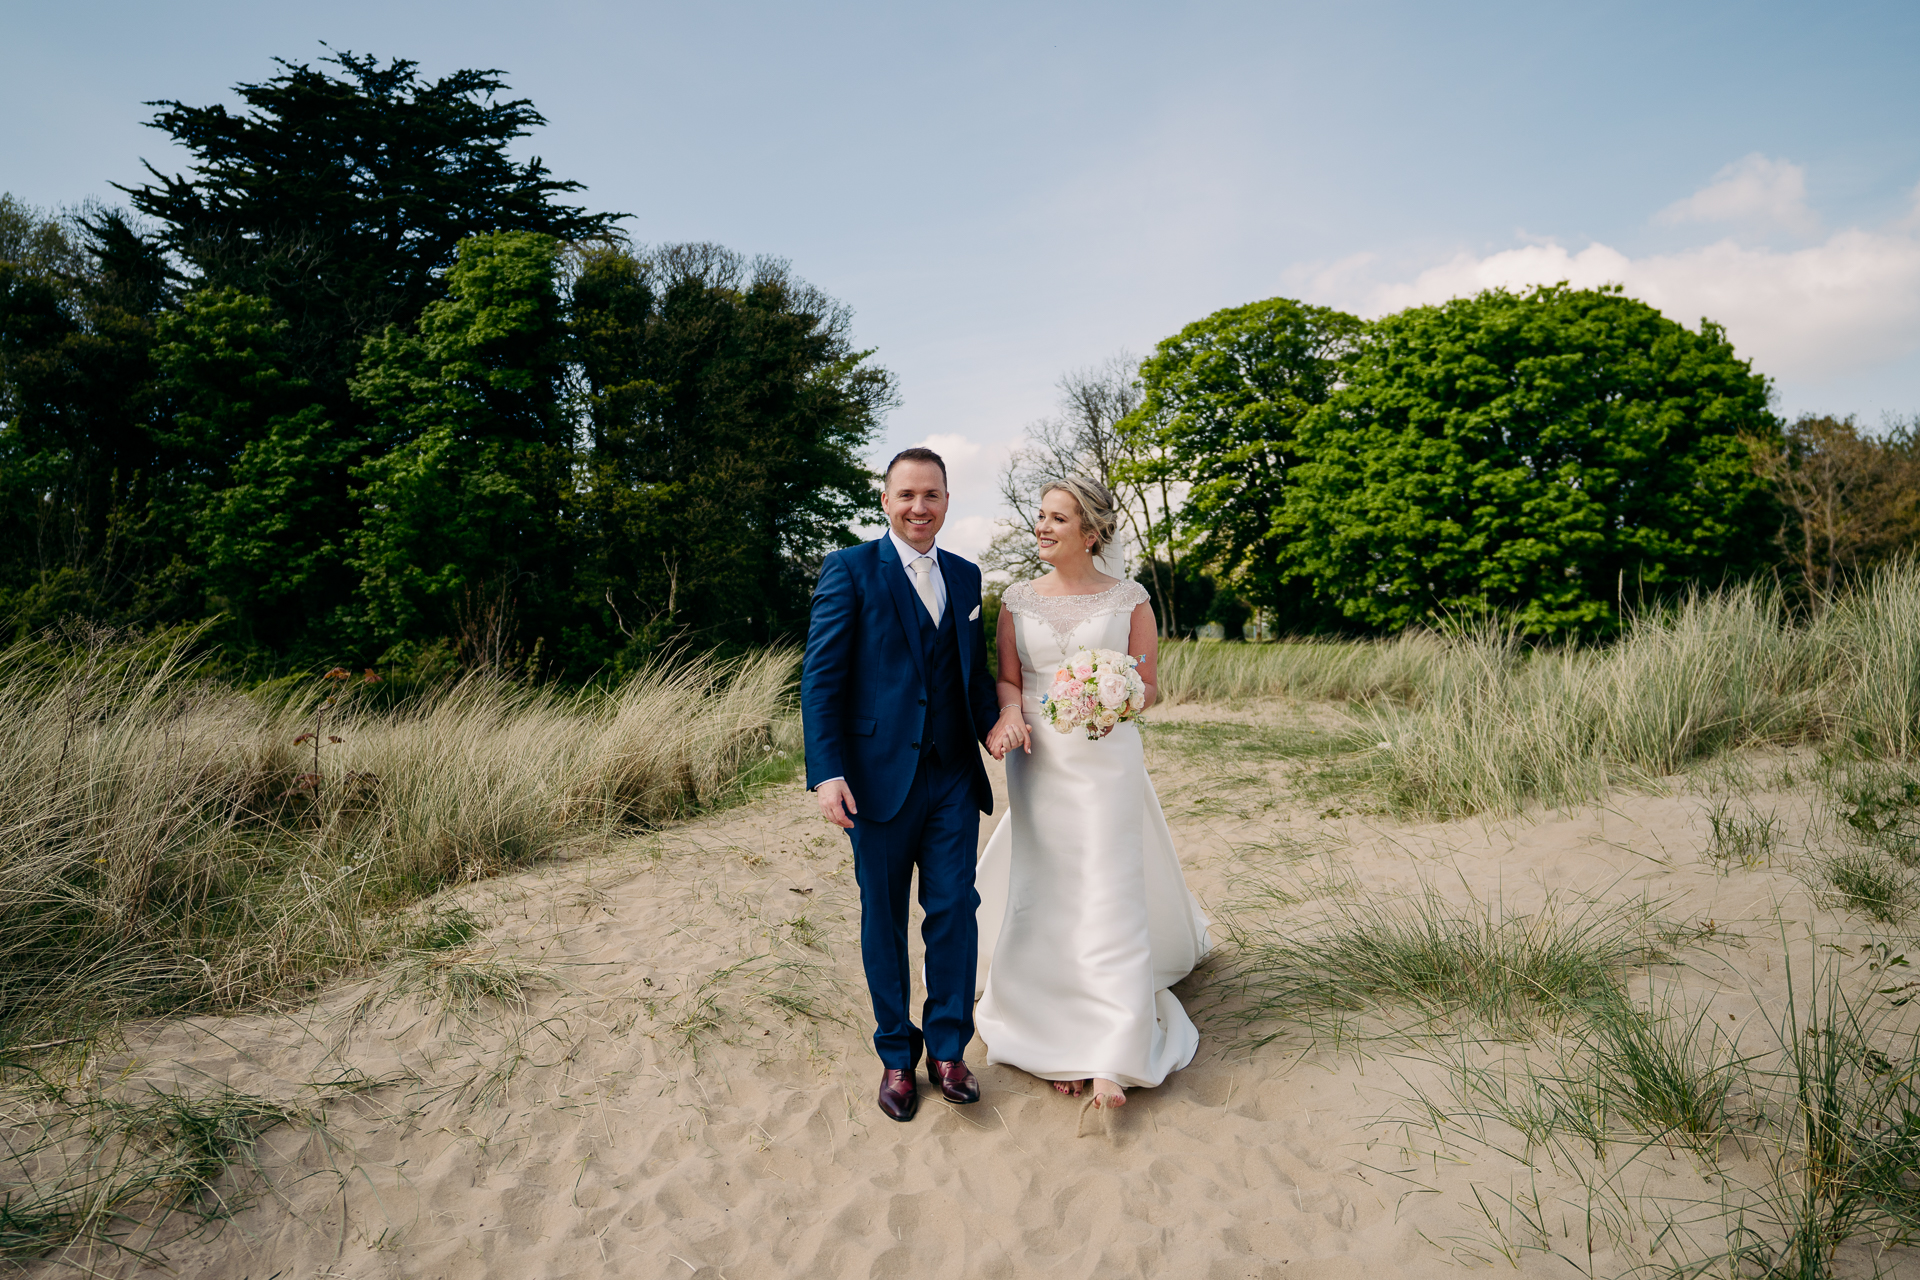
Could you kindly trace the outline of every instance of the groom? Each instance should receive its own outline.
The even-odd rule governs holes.
[[[949,505],[944,461],[932,450],[910,447],[888,465],[882,502],[891,528],[876,540],[827,555],[813,596],[802,686],[807,781],[827,819],[850,832],[862,907],[861,946],[877,1029],[873,1039],[884,1068],[878,1105],[894,1121],[911,1121],[918,1106],[914,1070],[924,1046],[930,1081],[954,1104],[978,1100],[978,1083],[962,1059],[971,1037],[977,941],[974,871],[979,815],[992,809],[991,789],[977,749],[996,721],[995,686],[989,673],[981,615],[981,575],[977,565],[934,547]],[[918,870],[927,995],[920,1028],[911,1022],[908,949],[909,887]]]

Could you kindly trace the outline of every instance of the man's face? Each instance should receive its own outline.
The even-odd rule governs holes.
[[[881,503],[894,532],[918,551],[924,552],[931,548],[946,516],[949,498],[942,469],[937,464],[918,460],[906,460],[894,465],[887,479]]]

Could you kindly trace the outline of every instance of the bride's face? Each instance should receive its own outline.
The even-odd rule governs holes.
[[[1078,504],[1070,494],[1060,490],[1050,490],[1042,496],[1035,526],[1038,557],[1055,568],[1066,567],[1091,558],[1090,538],[1084,529]]]

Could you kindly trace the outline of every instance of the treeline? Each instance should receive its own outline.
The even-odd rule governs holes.
[[[151,123],[193,156],[189,171],[119,188],[129,207],[48,214],[0,199],[0,623],[20,634],[72,615],[144,627],[212,618],[228,653],[261,668],[374,661],[425,674],[476,663],[575,676],[634,668],[663,647],[763,644],[803,629],[812,569],[872,500],[863,451],[895,396],[893,378],[852,343],[848,309],[792,275],[785,264],[699,243],[637,250],[619,232],[620,218],[563,202],[578,187],[508,149],[545,120],[492,70],[423,79],[414,63],[346,54],[237,87],[245,112],[162,101]]]
[[[1282,297],[1218,312],[1165,339],[1145,361],[1124,357],[1063,378],[1061,414],[1035,425],[1003,475],[1006,501],[1023,512],[1043,475],[1075,466],[1102,474],[1121,496],[1147,584],[1171,633],[1188,634],[1210,620],[1235,633],[1254,610],[1270,633],[1369,633],[1494,614],[1543,639],[1611,636],[1634,610],[1752,577],[1778,577],[1801,604],[1819,610],[1846,582],[1920,541],[1920,442],[1911,423],[1870,438],[1850,420],[1811,415],[1787,425],[1771,411],[1771,388],[1709,320],[1693,331],[1613,288],[1580,291],[1561,284],[1517,293],[1499,290],[1368,321]],[[995,558],[1017,572],[1022,536],[1016,528],[996,544]]]

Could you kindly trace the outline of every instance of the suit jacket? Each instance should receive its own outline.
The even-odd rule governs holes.
[[[883,823],[898,813],[916,772],[927,713],[928,677],[918,622],[925,609],[909,582],[892,539],[883,533],[877,540],[829,554],[823,562],[812,600],[802,683],[802,705],[808,789],[837,776],[846,778],[862,818]],[[976,741],[983,743],[997,719],[996,692],[988,668],[983,626],[980,621],[981,575],[978,566],[942,549],[937,557],[957,631],[959,663]],[[971,769],[976,802],[981,812],[992,812],[991,787],[976,751],[961,767]]]

